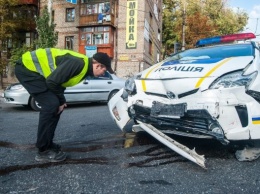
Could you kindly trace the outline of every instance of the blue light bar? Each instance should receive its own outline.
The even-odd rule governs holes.
[[[215,37],[202,39],[198,41],[197,40],[196,46],[199,46],[211,44],[216,44],[221,42],[221,36],[217,36]]]
[[[239,34],[234,34],[221,36],[217,36],[209,38],[202,39],[198,41],[197,41],[196,45],[197,47],[202,46],[214,44],[223,43],[233,42],[238,40],[242,40],[253,39],[257,37],[252,33],[241,33]]]

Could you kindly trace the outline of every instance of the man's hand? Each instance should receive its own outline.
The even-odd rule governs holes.
[[[63,111],[66,106],[67,108],[67,104],[66,103],[60,106],[59,107],[58,113],[56,114],[59,114]]]

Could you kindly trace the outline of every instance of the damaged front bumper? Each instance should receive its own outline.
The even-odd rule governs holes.
[[[160,107],[161,105],[157,105],[158,115],[154,113],[153,107],[151,108],[136,104],[133,104],[128,110],[129,116],[138,122],[146,123],[151,125],[157,128],[162,132],[167,134],[173,134],[191,137],[202,138],[212,138],[216,139],[225,145],[229,142],[226,140],[222,129],[218,122],[211,117],[207,110],[187,110],[181,117],[175,116],[170,117],[165,114],[163,115],[160,114]]]

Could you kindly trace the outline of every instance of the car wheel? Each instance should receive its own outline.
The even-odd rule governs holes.
[[[32,97],[31,96],[30,102],[30,106],[32,109],[36,111],[40,111],[41,109],[41,107],[37,101]]]
[[[116,94],[119,90],[115,90],[113,91],[109,94],[108,101]]]

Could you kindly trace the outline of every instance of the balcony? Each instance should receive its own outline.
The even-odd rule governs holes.
[[[99,15],[97,14],[91,14],[89,15],[81,15],[80,17],[79,24],[80,28],[82,26],[86,26],[103,25],[110,25],[114,26],[115,19],[114,14],[109,14],[103,15],[103,19],[101,20],[99,19]]]
[[[19,3],[17,4],[22,5],[33,5],[38,6],[38,0],[19,0]]]

